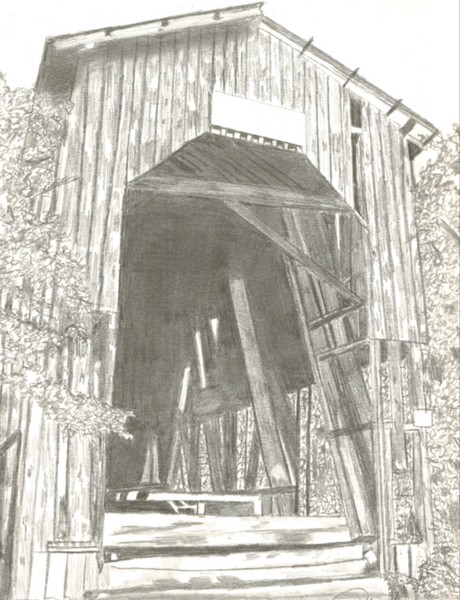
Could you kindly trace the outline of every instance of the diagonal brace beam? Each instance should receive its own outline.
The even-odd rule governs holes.
[[[362,304],[362,299],[345,286],[340,280],[302,251],[294,244],[285,238],[268,225],[254,213],[252,209],[240,203],[231,201],[224,200],[225,205],[230,209],[237,214],[273,243],[274,243],[279,250],[305,267],[308,272],[322,282],[328,284],[345,298],[355,304]]]

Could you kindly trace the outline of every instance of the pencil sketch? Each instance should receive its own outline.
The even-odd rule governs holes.
[[[458,423],[457,419],[458,303],[458,131],[442,136],[434,125],[333,58],[265,16],[259,3],[56,37],[47,39],[35,90],[12,90],[0,77],[0,265],[1,269],[0,526],[0,595],[3,600],[280,599],[455,598],[458,591]],[[416,177],[414,163],[427,147],[435,157]]]

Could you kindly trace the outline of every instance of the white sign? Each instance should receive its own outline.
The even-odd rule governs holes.
[[[303,112],[286,109],[281,107],[219,92],[214,92],[212,102],[212,125],[241,132],[265,137],[297,145],[303,148],[305,144],[306,134],[305,116]]]

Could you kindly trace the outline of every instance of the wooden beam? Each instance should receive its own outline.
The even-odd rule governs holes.
[[[315,319],[309,322],[309,328],[313,331],[333,321],[338,320],[360,309],[364,306],[364,301],[350,306],[333,311],[321,317]]]
[[[395,470],[399,471],[407,469],[406,445],[404,425],[405,424],[401,370],[401,363],[402,359],[400,350],[401,342],[395,341],[387,341],[388,355],[389,377],[389,388],[394,424],[392,440],[393,452]]]
[[[192,492],[199,492],[201,488],[200,466],[199,461],[199,446],[200,424],[195,420],[193,418],[189,424],[189,454],[187,458],[187,465],[188,481],[189,487]]]
[[[223,493],[225,492],[222,452],[222,442],[219,422],[218,418],[213,418],[205,421],[203,425],[206,442],[206,446],[209,460],[211,483],[214,492]]]
[[[282,252],[306,268],[307,271],[322,282],[328,284],[346,299],[356,304],[361,304],[362,300],[334,276],[296,246],[273,229],[261,219],[249,208],[240,203],[225,201],[226,206],[232,210],[272,242]]]
[[[228,412],[223,414],[223,449],[224,471],[224,487],[227,492],[233,491],[237,489],[237,416],[235,412]]]
[[[183,371],[177,407],[177,413],[175,419],[175,426],[171,443],[169,469],[167,479],[167,484],[169,487],[173,487],[176,481],[178,470],[180,466],[181,456],[181,417],[185,409],[188,393],[191,369],[188,365]]]
[[[386,572],[390,570],[392,558],[391,553],[389,533],[394,529],[393,525],[394,513],[392,499],[392,490],[388,489],[386,471],[388,464],[386,457],[386,451],[391,452],[391,447],[387,449],[388,437],[385,431],[383,408],[381,393],[381,379],[380,375],[381,359],[380,340],[370,340],[370,364],[371,382],[370,387],[374,416],[375,425],[373,435],[377,466],[376,474],[377,484],[377,497],[379,528],[379,560],[381,572]]]
[[[254,410],[261,447],[262,454],[271,486],[283,486],[295,483],[291,480],[277,426],[272,404],[269,386],[265,375],[249,304],[245,285],[243,280],[235,278],[230,280],[230,292],[241,343],[248,380],[251,391]]]
[[[286,207],[310,210],[315,210],[336,213],[352,213],[352,208],[335,195],[318,195],[286,188],[279,189],[267,186],[249,185],[194,179],[174,176],[160,177],[141,175],[142,179],[129,184],[129,189],[133,191],[149,191],[162,197],[189,198],[196,197],[200,198],[233,202],[237,199],[243,204],[273,207]]]
[[[331,407],[325,392],[325,388],[322,383],[321,374],[314,350],[313,344],[310,332],[307,326],[307,317],[303,303],[304,289],[308,284],[306,280],[306,273],[302,273],[300,269],[297,274],[290,261],[286,260],[286,266],[290,285],[299,320],[299,330],[306,350],[309,357],[314,379],[317,384],[317,392],[326,426],[329,431],[334,429],[331,418]],[[362,534],[360,520],[356,510],[355,503],[348,485],[345,471],[342,462],[337,438],[333,437],[329,440],[331,452],[347,520],[352,536],[356,537]]]
[[[318,354],[318,360],[326,360],[334,357],[343,353],[352,351],[368,343],[369,339],[362,339],[358,340],[348,343],[349,344],[344,344],[320,354]]]
[[[256,486],[258,471],[259,467],[260,453],[260,447],[257,430],[255,428],[253,435],[249,452],[249,459],[247,468],[245,476],[245,490],[254,490]]]

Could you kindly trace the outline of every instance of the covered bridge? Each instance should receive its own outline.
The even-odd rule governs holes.
[[[54,210],[63,216],[68,235],[86,256],[91,297],[98,314],[93,339],[75,352],[74,389],[97,385],[100,397],[136,414],[130,425],[133,440],[68,436],[35,405],[22,421],[13,404],[4,411],[11,443],[3,449],[5,469],[19,473],[1,497],[2,547],[10,550],[2,574],[11,598],[80,598],[85,591],[110,589],[96,594],[125,593],[110,564],[125,563],[125,588],[140,585],[129,573],[129,560],[155,558],[168,574],[171,547],[195,561],[183,518],[208,556],[228,556],[228,572],[248,551],[265,574],[243,584],[254,590],[274,572],[285,581],[294,576],[262,553],[296,547],[297,564],[289,553],[286,564],[300,566],[299,594],[343,589],[313,587],[329,577],[371,585],[364,557],[381,571],[405,571],[433,542],[424,428],[429,419],[422,378],[423,347],[426,342],[423,290],[412,190],[412,160],[436,131],[430,123],[323,52],[265,17],[260,3],[47,39],[38,80],[38,93],[72,103],[56,175],[62,181],[53,198]],[[326,571],[313,569],[310,545],[330,545]],[[408,524],[417,539],[401,537],[398,507],[403,500],[408,508]],[[320,503],[328,478],[338,490],[333,508]],[[171,527],[161,536],[152,515],[160,513]],[[135,533],[150,523],[150,542],[140,542]],[[319,430],[327,459],[318,466]],[[340,555],[348,567],[343,572],[333,563]],[[152,584],[149,597],[166,597]],[[322,426],[311,430],[315,410]],[[238,517],[241,537],[231,537]],[[141,583],[150,582],[147,561]]]

